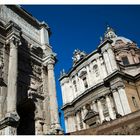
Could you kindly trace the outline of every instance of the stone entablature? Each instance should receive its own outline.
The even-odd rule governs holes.
[[[0,31],[2,28],[2,32],[0,34],[4,38],[0,38],[0,42],[2,53],[0,53],[0,69],[2,72],[1,78],[2,80],[0,87],[0,133],[3,135],[17,135],[15,134],[24,135],[29,134],[31,135],[36,134],[36,135],[59,134],[61,131],[58,113],[58,107],[56,93],[55,81],[54,68],[56,61],[56,55],[49,44],[49,39],[50,31],[48,25],[43,22],[40,22],[35,19],[19,6],[10,6],[0,5]]]

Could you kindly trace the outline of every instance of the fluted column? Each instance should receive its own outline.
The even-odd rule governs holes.
[[[106,95],[106,101],[109,113],[109,115],[111,119],[115,119],[114,113],[113,110],[110,99],[109,95]]]
[[[50,107],[49,105],[50,109],[51,125],[52,129],[60,129],[59,119],[58,112],[58,107],[56,93],[55,79],[54,74],[54,65],[55,61],[52,59],[51,59],[47,62],[48,78],[48,85],[49,99],[50,99],[49,101]]]

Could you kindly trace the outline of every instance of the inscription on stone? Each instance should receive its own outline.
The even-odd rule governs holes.
[[[5,7],[1,7],[0,10],[0,18],[5,20],[7,22],[11,20],[13,21],[21,27],[23,32],[24,32],[29,36],[35,40],[39,42],[40,42],[40,31],[35,28],[26,21],[11,10]]]

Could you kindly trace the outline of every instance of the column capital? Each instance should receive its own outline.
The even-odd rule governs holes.
[[[12,48],[14,47],[10,44],[13,44],[16,49],[20,44],[21,46],[21,42],[19,37],[18,39],[17,37],[13,35],[14,36],[12,36],[7,40],[6,44],[9,44],[11,49]]]
[[[56,59],[54,55],[51,55],[43,59],[43,66],[47,66],[46,67],[49,65],[54,65],[56,61]]]
[[[117,92],[117,88],[113,88],[112,90],[111,88],[112,93]]]
[[[118,91],[120,89],[124,89],[125,87],[125,85],[119,85],[118,87]]]

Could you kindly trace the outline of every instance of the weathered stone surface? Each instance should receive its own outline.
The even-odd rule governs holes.
[[[54,68],[56,58],[49,44],[49,35],[50,33],[48,25],[40,22],[35,19],[24,10],[18,6],[7,6],[1,5],[0,8],[0,26],[0,30],[3,29],[0,35],[0,79],[4,80],[0,84],[0,134],[5,135],[34,135],[59,134],[61,130],[59,122],[58,109],[56,94],[55,83],[54,71],[53,66]],[[1,39],[6,38],[3,40]]]

